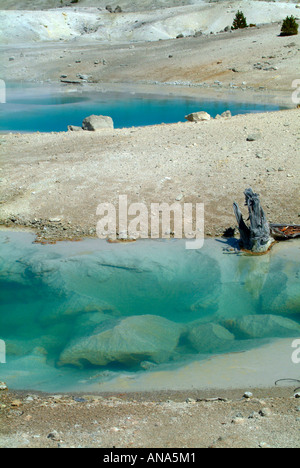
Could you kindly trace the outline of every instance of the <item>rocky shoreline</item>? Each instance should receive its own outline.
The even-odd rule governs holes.
[[[79,241],[85,238],[91,238],[96,237],[96,229],[90,229],[71,226],[62,222],[59,218],[53,219],[35,219],[31,221],[21,218],[12,217],[1,221],[0,224],[2,230],[11,230],[32,232],[36,235],[35,243],[48,244],[64,241]]]

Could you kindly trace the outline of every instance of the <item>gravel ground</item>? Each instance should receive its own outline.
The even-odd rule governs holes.
[[[128,195],[128,205],[135,202],[145,203],[149,212],[151,203],[173,203],[179,198],[181,203],[205,203],[205,236],[220,236],[226,228],[236,226],[232,205],[236,200],[243,210],[245,188],[251,187],[259,194],[269,221],[275,223],[299,223],[299,109],[272,113],[244,115],[198,123],[186,123],[94,132],[73,132],[53,134],[7,135],[1,137],[1,174],[2,182],[0,214],[1,224],[8,227],[19,226],[34,229],[40,240],[78,239],[84,236],[96,236],[97,217],[96,212],[99,203],[111,202],[118,209],[120,195]],[[256,134],[256,141],[247,141],[248,135]]]
[[[5,391],[0,392],[0,447],[29,448],[131,448],[292,448],[299,448],[300,409],[299,400],[294,397],[293,387],[281,388],[275,387],[271,389],[252,389],[253,397],[249,399],[243,398],[244,390],[232,390],[211,392],[155,392],[139,394],[69,395],[44,395],[33,393],[16,393]]]

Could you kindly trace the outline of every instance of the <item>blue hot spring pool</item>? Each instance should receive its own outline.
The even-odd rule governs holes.
[[[19,132],[36,132],[67,131],[68,125],[81,126],[84,118],[90,115],[107,115],[113,118],[115,128],[120,128],[136,126],[142,126],[166,123],[184,122],[187,114],[201,110],[206,111],[213,117],[227,110],[231,111],[232,115],[255,112],[277,111],[283,108],[279,106],[260,102],[254,103],[247,103],[237,102],[233,99],[224,101],[216,100],[167,97],[136,94],[104,92],[70,92],[65,88],[58,91],[48,86],[34,86],[8,83],[6,91],[6,104],[0,104],[0,132],[10,131]]]
[[[1,300],[0,323],[0,381],[5,381],[10,388],[55,392],[87,390],[92,385],[100,391],[104,385],[121,377],[132,381],[142,375],[148,375],[151,388],[151,377],[160,370],[179,368],[187,363],[209,360],[214,357],[258,348],[279,338],[300,337],[300,243],[296,241],[276,245],[269,254],[261,256],[247,256],[234,253],[224,240],[206,240],[201,250],[186,250],[184,240],[146,240],[125,244],[110,244],[100,239],[89,239],[75,243],[60,242],[55,245],[34,244],[34,236],[28,233],[0,231],[0,292]]]

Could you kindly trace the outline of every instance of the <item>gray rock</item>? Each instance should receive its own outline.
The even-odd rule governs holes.
[[[87,81],[88,81],[89,77],[88,75],[80,74],[76,76],[82,80]]]
[[[145,315],[143,316],[134,316],[126,318],[113,328],[104,331],[98,334],[90,336],[77,340],[72,343],[62,352],[59,362],[60,365],[70,365],[81,366],[86,361],[94,365],[103,366],[113,362],[118,362],[130,366],[146,361],[150,360],[156,363],[166,362],[170,357],[178,343],[181,329],[177,324],[161,317],[152,315]]]
[[[250,142],[258,140],[262,138],[262,135],[259,133],[254,133],[256,134],[252,134],[248,135],[247,140],[248,141]]]
[[[94,131],[100,130],[104,128],[109,128],[113,129],[114,128],[114,124],[112,118],[108,116],[97,115],[93,115],[84,119],[82,125],[83,130]]]
[[[191,404],[197,403],[195,402],[197,401],[193,398],[188,397],[186,400],[186,403]]]
[[[55,441],[60,441],[60,437],[57,431],[55,430],[52,431],[52,432],[48,434],[47,438]]]
[[[83,131],[82,127],[71,125],[68,126],[68,131],[75,131],[73,132],[77,131],[75,132],[79,131]]]
[[[185,119],[192,122],[196,122],[207,121],[211,120],[211,116],[206,112],[205,111],[202,111],[198,112],[192,113],[186,116],[185,115]]]
[[[234,335],[229,332],[229,331],[220,325],[211,323],[205,324],[198,324],[194,322],[191,326],[191,328],[188,333],[187,337],[192,346],[199,352],[204,353],[209,353],[214,352],[225,351],[231,347],[234,340]]]
[[[272,413],[270,409],[268,408],[264,408],[259,411],[259,415],[263,417],[268,417],[272,415]]]
[[[228,110],[224,112],[221,115],[217,114],[215,118],[216,119],[227,118],[231,118],[232,116],[231,112],[232,111]]]
[[[222,324],[233,333],[237,338],[246,339],[276,337],[288,337],[299,336],[300,332],[300,325],[292,320],[280,316],[270,315],[249,315],[235,320],[225,321]]]
[[[237,417],[237,416],[233,418],[231,422],[232,424],[241,425],[245,424],[246,420],[246,419],[242,417]]]
[[[300,308],[300,295],[298,275],[299,269],[299,264],[296,258],[294,262],[289,261],[286,265],[281,268],[281,271],[277,271],[268,275],[267,280],[261,293],[263,310],[267,313],[274,315],[283,316],[287,315],[291,316],[293,315],[298,316]]]
[[[261,442],[258,444],[259,448],[265,449],[269,449],[272,448],[270,445],[265,442]]]
[[[226,118],[231,118],[232,116],[231,111],[229,110],[226,111],[221,114],[221,117]]]

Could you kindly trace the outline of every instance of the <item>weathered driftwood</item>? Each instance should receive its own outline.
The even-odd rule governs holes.
[[[270,224],[271,233],[274,237],[274,238],[279,240],[282,239],[292,239],[298,237],[300,237],[300,225],[279,224]]]
[[[270,227],[264,212],[260,204],[259,196],[253,192],[251,188],[245,190],[244,194],[245,194],[246,201],[245,205],[248,206],[250,224],[249,228],[245,223],[241,212],[237,203],[233,204],[235,215],[238,223],[241,239],[242,247],[247,250],[255,252],[266,252],[275,240],[271,236],[271,232]]]

